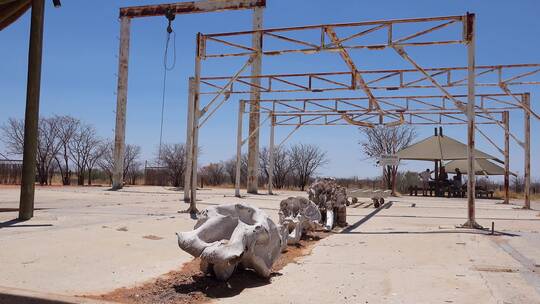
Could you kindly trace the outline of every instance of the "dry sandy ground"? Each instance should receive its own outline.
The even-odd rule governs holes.
[[[393,199],[381,209],[375,209],[366,203],[348,210],[348,221],[352,226],[342,233],[329,236],[317,243],[310,254],[286,266],[267,284],[254,284],[237,292],[215,297],[214,301],[226,303],[285,303],[540,303],[540,212],[521,210],[515,206],[498,204],[498,200],[479,200],[477,204],[477,222],[488,228],[494,223],[497,234],[454,228],[466,220],[466,202],[460,199],[401,197]],[[96,187],[38,188],[36,196],[36,217],[24,223],[13,221],[17,214],[18,188],[2,187],[0,191],[0,299],[8,293],[57,296],[65,302],[63,296],[103,294],[122,287],[129,287],[146,282],[172,270],[178,269],[192,258],[177,247],[174,232],[192,229],[194,222],[188,215],[176,212],[187,207],[180,199],[182,193],[166,187],[130,187],[118,192]],[[233,197],[231,189],[200,190],[200,209],[213,204],[246,202],[262,208],[276,220],[279,201],[286,197],[303,193],[282,191],[278,196],[251,195],[241,199]],[[76,302],[89,301],[79,298]]]

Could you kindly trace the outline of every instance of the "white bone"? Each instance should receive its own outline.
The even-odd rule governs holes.
[[[312,230],[318,227],[321,216],[319,209],[314,203],[303,197],[290,197],[280,202],[279,223],[287,229],[287,244],[297,244],[300,240],[303,234],[308,230]]]
[[[193,231],[177,233],[179,247],[185,251],[196,257],[201,257],[201,270],[206,273],[214,273],[219,280],[227,280],[232,274],[238,265],[255,270],[258,274],[266,278],[270,276],[272,265],[281,253],[283,238],[279,228],[264,212],[257,208],[242,204],[234,205],[220,205],[207,208],[199,214],[199,219]]]

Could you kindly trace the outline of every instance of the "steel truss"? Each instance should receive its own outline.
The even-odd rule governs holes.
[[[539,116],[530,109],[530,98],[528,93],[514,93],[508,88],[517,85],[531,85],[540,84],[539,80],[528,79],[540,75],[540,64],[499,65],[475,67],[475,48],[474,13],[460,16],[406,19],[266,29],[239,32],[198,35],[193,95],[192,122],[187,122],[194,142],[197,137],[198,129],[234,94],[251,93],[250,99],[240,102],[237,148],[238,154],[245,141],[250,141],[249,155],[258,153],[258,136],[260,112],[272,112],[267,119],[271,119],[271,149],[273,149],[274,125],[295,125],[294,132],[303,125],[338,125],[342,124],[366,126],[377,124],[396,125],[405,123],[414,124],[466,124],[468,131],[468,220],[465,227],[476,227],[474,202],[475,177],[473,168],[475,131],[485,136],[478,127],[483,124],[496,124],[505,129],[505,139],[511,136],[525,148],[525,177],[529,176],[530,130],[526,128],[530,115]],[[260,72],[261,68],[254,60],[263,56],[274,56],[293,53],[310,54],[322,52],[337,52],[350,70],[342,72],[262,75],[253,72],[251,76],[242,75],[242,71],[251,66]],[[409,54],[405,48],[431,45],[464,45],[467,50],[467,65],[463,67],[421,67]],[[415,69],[373,70],[361,70],[357,68],[349,52],[358,49],[391,49]],[[327,91],[362,91],[365,97],[354,99],[343,98],[286,100],[260,100],[260,93],[321,92]],[[202,77],[201,66],[203,61],[212,58],[239,57],[248,57],[241,69],[232,76]],[[430,97],[440,102],[427,101],[428,96],[376,97],[374,90],[400,90],[409,88],[422,89],[438,89],[442,95]],[[508,111],[521,109],[525,114],[525,138],[522,142],[508,131]],[[243,113],[250,113],[250,129],[248,138],[242,140],[241,127]],[[476,87],[499,87],[504,94],[476,95]],[[402,28],[410,24],[423,28],[411,33],[403,34]],[[432,33],[447,35],[443,30],[452,28],[449,39],[431,38]],[[449,88],[467,88],[466,95],[456,95],[450,92]],[[202,96],[212,96],[210,101],[200,111],[200,100]],[[255,172],[252,167],[248,174],[248,181],[253,180]],[[505,153],[505,168],[508,169],[508,148]],[[245,111],[246,102],[250,104],[249,112]],[[530,206],[526,195],[526,207]],[[277,108],[288,108],[280,112]],[[378,33],[379,37],[370,37]]]

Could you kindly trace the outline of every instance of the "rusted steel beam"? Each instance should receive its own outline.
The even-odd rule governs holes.
[[[251,78],[250,95],[250,111],[252,111],[249,115],[249,130],[250,134],[248,146],[247,190],[246,192],[256,194],[258,191],[259,165],[259,133],[260,119],[259,100],[261,96],[261,92],[259,88],[261,86],[261,82],[260,78]],[[253,10],[252,21],[252,28],[255,30],[251,36],[251,46],[255,51],[252,56],[253,62],[251,65],[251,75],[256,76],[260,75],[262,71],[262,59],[263,37],[261,30],[263,25],[263,8],[256,8]]]
[[[510,160],[509,155],[510,151],[509,130],[510,132],[509,125],[510,121],[509,120],[509,112],[505,111],[502,118],[504,126],[504,183],[504,203],[509,205],[510,191],[510,175],[509,177],[510,170],[509,166]]]
[[[359,89],[355,84],[354,72],[340,72],[334,72],[283,74],[274,74],[260,75],[256,77],[267,83],[265,92],[272,92],[343,91]],[[476,66],[476,76],[485,75],[487,79],[476,82],[476,87],[500,87],[504,90],[510,86],[525,85],[540,85],[540,72],[536,72],[540,64],[516,64],[516,65]],[[403,69],[399,70],[360,70],[355,73],[364,75],[367,87],[372,90],[388,90],[404,88],[438,88],[432,83],[424,84],[418,83],[429,79],[417,69]],[[441,82],[437,84],[444,88],[467,86],[466,79],[461,79],[457,81],[451,81],[455,72],[466,71],[466,67],[448,67],[434,68],[421,68],[432,77],[446,73],[449,75],[450,81]],[[531,81],[525,81],[517,79],[512,82],[504,83],[497,81],[491,81],[490,75],[496,76],[498,71],[509,72],[518,72],[524,69],[531,69],[529,77],[534,75],[538,78]],[[207,90],[201,94],[215,94],[217,89],[217,82],[224,80],[229,80],[232,76],[203,77],[202,79],[207,86]],[[235,94],[248,93],[247,89],[238,86],[230,92]],[[250,81],[254,76],[240,76],[235,83]],[[330,85],[324,86],[317,86],[312,83],[312,79],[318,79]],[[287,85],[278,87],[272,86],[274,80]],[[371,76],[377,76],[369,81],[367,77]],[[380,83],[384,80],[390,80],[392,82]]]
[[[245,111],[245,104],[244,100],[239,102],[239,107],[237,120],[237,124],[236,155],[235,180],[235,196],[240,198],[241,196],[240,192],[241,176],[241,152],[242,144],[243,118],[243,114]]]
[[[475,100],[475,21],[475,14],[467,14],[467,17],[464,23],[464,37],[467,42],[467,57],[468,67],[467,71],[468,77],[467,84],[468,98],[466,107],[467,121],[467,173],[468,177],[467,184],[468,218],[464,226],[468,228],[482,228],[476,221],[475,212],[475,192],[476,178],[474,165],[475,163],[475,121],[476,115],[474,115],[476,98]]]
[[[266,0],[206,0],[202,1],[194,1],[165,4],[150,5],[126,7],[120,8],[120,17],[137,18],[159,16],[164,16],[167,14],[187,14],[213,12],[232,10],[240,10],[257,8],[258,7],[266,7]]]
[[[334,29],[330,27],[325,27],[324,29],[325,33],[329,36],[333,44],[340,49],[340,55],[353,74],[354,76],[354,80],[363,91],[368,96],[370,104],[370,108],[374,107],[380,110],[380,107],[375,98],[373,94],[367,85],[361,73],[358,73],[358,70],[352,58],[348,52],[343,46],[338,37]]]
[[[530,197],[531,175],[531,160],[530,162],[531,146],[530,113],[524,110],[524,177],[525,181],[524,190],[524,209],[531,209],[530,202]],[[527,93],[523,95],[524,99],[523,103],[528,107],[530,105],[530,94]]]
[[[383,25],[402,23],[409,23],[428,22],[439,21],[452,20],[461,21],[465,16],[457,15],[459,16],[445,16],[437,17],[417,18],[399,19],[381,20],[360,22],[344,23],[339,23],[323,24],[303,26],[291,27],[273,28],[265,29],[262,31],[271,33],[278,32],[282,32],[304,30],[321,28],[326,26],[333,27],[354,27],[374,25]],[[225,36],[250,35],[256,31],[253,30],[249,31],[242,31],[223,33],[206,34],[206,36],[210,36],[214,37]]]
[[[192,143],[193,139],[192,135],[193,131],[194,107],[194,103],[195,81],[194,77],[190,77],[188,87],[188,107],[187,116],[186,123],[187,121],[186,134],[186,151],[187,149],[186,158],[186,172],[190,172],[193,164]],[[184,175],[184,201],[190,203],[192,177],[191,173]]]

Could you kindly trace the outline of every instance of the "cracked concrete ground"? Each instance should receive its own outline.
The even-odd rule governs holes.
[[[367,201],[354,208],[348,208],[348,221],[352,226],[342,233],[333,235],[319,242],[311,254],[284,268],[281,276],[274,277],[271,284],[255,288],[249,288],[234,297],[215,300],[226,303],[250,303],[255,299],[260,303],[540,303],[540,204],[533,203],[534,210],[522,210],[514,205],[502,205],[496,200],[477,200],[477,221],[486,228],[494,222],[497,233],[491,236],[489,232],[454,228],[466,221],[466,202],[462,199],[400,197],[393,199],[382,208],[374,209]],[[36,195],[36,213],[32,221],[16,222],[19,190],[15,187],[1,187],[0,194],[0,295],[25,289],[35,294],[68,296],[104,293],[122,287],[138,284],[180,267],[192,258],[177,247],[174,232],[192,229],[194,222],[188,215],[176,212],[187,207],[180,199],[182,193],[166,187],[129,187],[116,193],[99,187],[62,187],[38,188]],[[262,208],[276,220],[279,201],[287,196],[304,195],[299,192],[281,191],[277,196],[255,195],[240,199],[233,197],[233,189],[200,190],[200,209],[212,204],[246,202]]]

